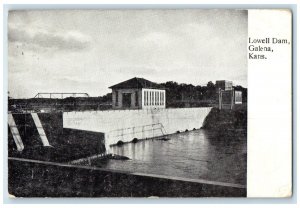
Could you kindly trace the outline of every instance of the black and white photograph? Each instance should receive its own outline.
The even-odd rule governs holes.
[[[247,197],[247,141],[248,47],[248,11],[240,9],[96,9],[94,10],[10,10],[8,16],[8,109],[7,122],[8,136],[8,192],[11,197],[203,197]]]

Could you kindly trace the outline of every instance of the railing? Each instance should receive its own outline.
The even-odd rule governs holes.
[[[89,94],[87,93],[71,93],[73,92],[69,93],[51,93],[45,92],[47,93],[38,93],[33,97],[36,98],[46,98],[44,97],[49,98],[60,98],[62,99],[66,97],[89,97]]]
[[[166,135],[167,133],[162,123],[157,123],[153,124],[132,127],[117,129],[108,132],[110,143],[111,144],[115,144],[119,141],[123,141],[124,142],[133,140],[135,138],[139,139],[143,139]]]
[[[24,113],[43,112],[61,112],[80,111],[101,110],[101,111],[108,110],[112,110],[112,108],[110,104],[92,104],[72,103],[52,103],[50,104],[27,104],[29,105],[23,104],[18,104],[17,107],[9,106],[9,112],[16,113]]]

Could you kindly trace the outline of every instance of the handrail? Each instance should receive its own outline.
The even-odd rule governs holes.
[[[69,93],[50,93],[44,92],[46,93],[38,93],[33,97],[36,98],[43,98],[42,95],[49,95],[51,100],[51,96],[54,95],[60,95],[62,99],[63,97],[64,99],[64,95],[72,95],[69,97],[77,97],[77,95],[84,95],[84,97],[89,97],[89,94],[87,93],[71,93],[73,92]]]
[[[160,130],[162,134],[162,135],[166,135],[167,133],[162,123],[154,123],[156,124],[151,124],[139,126],[131,127],[126,128],[116,129],[109,131],[110,136],[112,134],[113,137],[117,137],[126,135],[135,134],[143,132],[147,132],[151,131]],[[133,130],[129,132],[125,132],[129,130]],[[146,128],[149,127],[153,127],[149,129]],[[140,129],[141,130],[136,130],[136,129]],[[120,132],[122,133],[119,133]]]
[[[109,131],[112,132],[122,130],[130,129],[135,128],[139,128],[149,126],[159,125],[164,126],[160,123],[154,123],[156,124],[152,124],[137,126],[125,128],[116,129]]]

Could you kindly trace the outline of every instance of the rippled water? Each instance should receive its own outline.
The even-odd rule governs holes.
[[[167,136],[171,139],[167,141],[151,139],[137,142],[139,143],[128,143],[120,147],[116,146],[112,147],[112,153],[129,157],[131,160],[124,161],[118,160],[110,160],[105,164],[101,164],[97,162],[92,165],[94,165],[111,169],[131,171],[135,172],[157,174],[197,179],[202,179],[240,184],[246,184],[246,169],[247,147],[246,133],[236,131],[225,134],[216,133],[204,130],[198,130],[194,131]]]

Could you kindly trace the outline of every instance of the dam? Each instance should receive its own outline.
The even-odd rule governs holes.
[[[104,155],[106,149],[105,134],[87,130],[72,129],[63,127],[66,113],[72,116],[75,112],[55,113],[20,114],[11,114],[19,131],[19,142],[22,141],[23,151],[18,151],[11,130],[9,130],[9,157],[8,168],[10,178],[9,193],[16,196],[56,197],[61,196],[124,196],[186,196],[232,196],[246,197],[246,136],[243,132],[237,131],[231,132],[222,127],[217,130],[210,127],[211,123],[217,120],[224,124],[224,112],[219,112],[215,109],[186,109],[182,108],[179,115],[184,116],[188,122],[187,110],[193,115],[194,110],[199,112],[198,117],[202,111],[209,114],[197,122],[178,126],[169,126],[165,123],[166,131],[172,130],[177,133],[168,135],[169,140],[162,140],[158,138],[140,139],[137,143],[130,142],[120,146],[113,145],[109,147],[112,154],[129,157],[129,160],[102,159],[94,155]],[[45,133],[40,135],[34,122],[38,117]],[[83,119],[82,115],[98,114],[101,112],[76,112],[79,118]],[[72,164],[72,160],[91,158],[82,163]],[[204,119],[204,129],[191,129],[202,123]],[[173,110],[167,112],[159,112],[165,114],[172,113],[169,118],[176,118]],[[78,129],[84,123],[75,122]],[[100,118],[94,122],[95,127]],[[50,146],[44,141],[46,137]],[[185,131],[186,127],[193,131]],[[26,120],[26,130],[23,124]],[[186,192],[179,192],[182,188]],[[128,112],[134,113],[133,109]],[[136,115],[138,121],[140,117]]]
[[[43,99],[25,100],[26,106],[38,106],[28,110],[23,110],[18,103],[12,104],[10,109],[15,110],[8,113],[8,151],[9,193],[15,196],[26,197],[84,196],[89,197],[145,196],[174,197],[233,196],[242,197],[246,196],[247,114],[246,108],[237,109],[230,103],[230,108],[226,108],[221,104],[221,108],[217,108],[213,105],[186,107],[173,107],[167,106],[166,91],[158,85],[147,80],[139,78],[134,78],[112,86],[112,104],[110,108],[101,109],[85,106],[91,100],[96,101],[100,99],[78,99],[84,103],[84,107],[75,101],[70,104],[71,98],[61,100]],[[231,96],[230,100],[236,102],[236,97]]]
[[[129,110],[96,111],[72,112],[63,112],[63,128],[82,130],[103,133],[105,138],[105,146],[107,151],[110,151],[110,146],[118,143],[119,141],[124,142],[130,142],[134,139],[144,139],[162,136],[179,132],[188,131],[201,128],[204,121],[211,109],[210,107],[206,107],[202,108],[189,108],[167,109],[151,109]]]

